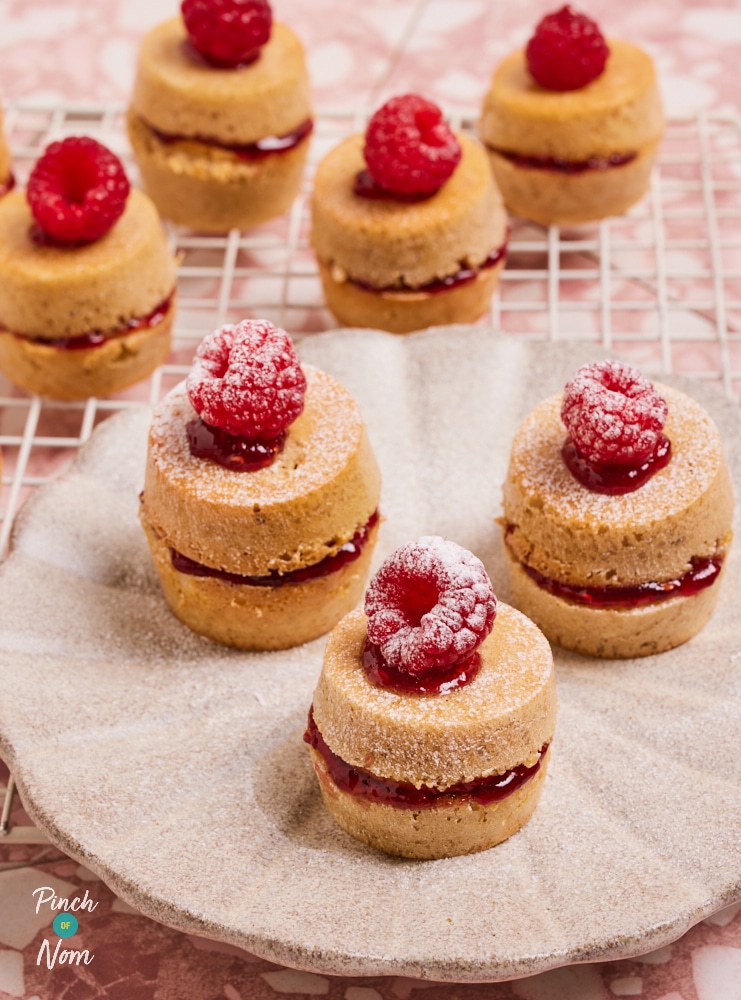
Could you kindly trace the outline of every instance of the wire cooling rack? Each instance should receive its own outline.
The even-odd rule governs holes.
[[[619,352],[650,372],[685,372],[717,383],[734,399],[741,389],[741,118],[734,115],[703,115],[669,122],[649,194],[625,216],[578,228],[541,227],[512,219],[508,257],[490,313],[480,321],[500,332],[536,340],[575,340],[600,344],[606,353]],[[187,373],[197,343],[220,324],[252,316],[269,318],[298,339],[337,325],[322,302],[321,289],[309,243],[308,194],[316,162],[340,139],[365,127],[366,110],[324,110],[316,118],[304,188],[288,215],[254,230],[210,238],[172,227],[169,236],[181,261],[178,276],[178,305],[171,358],[147,380],[111,398],[66,404],[27,395],[0,376],[0,444],[5,464],[0,502],[0,558],[6,552],[14,513],[34,488],[61,474],[97,424],[113,412],[155,401]],[[137,176],[125,135],[123,106],[16,102],[5,108],[6,133],[12,149],[17,180],[23,184],[34,161],[50,141],[74,134],[93,135],[119,153],[133,177]],[[12,776],[1,790],[0,843],[44,843],[44,837],[36,828],[11,824],[14,790]],[[449,116],[454,127],[475,132],[475,113]]]

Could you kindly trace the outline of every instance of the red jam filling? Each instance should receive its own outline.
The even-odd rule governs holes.
[[[149,128],[160,141],[167,144],[183,141],[196,141],[214,147],[226,150],[233,153],[239,158],[252,161],[262,159],[272,154],[287,152],[299,145],[302,141],[310,135],[313,129],[313,123],[312,119],[307,119],[295,129],[281,136],[269,136],[249,144],[226,144],[212,138],[198,135],[187,136],[178,134],[167,133],[155,128],[147,122]]]
[[[206,423],[199,416],[187,423],[186,430],[190,452],[195,457],[212,461],[234,472],[246,472],[255,471],[272,463],[277,454],[282,450],[286,437],[285,433],[269,440],[249,440],[233,435]]]
[[[252,53],[247,54],[244,58],[235,63],[226,63],[206,55],[198,50],[189,37],[182,42],[182,49],[190,60],[206,67],[228,71],[236,70],[251,65],[259,59],[261,54],[261,47],[259,47]]]
[[[12,173],[4,182],[0,182],[0,197],[6,194],[14,188],[15,184],[15,179]]]
[[[644,462],[637,466],[625,465],[610,465],[591,462],[579,453],[571,438],[567,438],[562,448],[562,456],[567,467],[576,480],[586,488],[594,492],[612,495],[621,495],[635,491],[643,485],[657,472],[668,464],[671,458],[671,442],[664,434],[660,434],[655,450]]]
[[[594,170],[601,171],[625,165],[633,161],[638,156],[636,152],[622,154],[616,153],[606,157],[593,156],[584,161],[571,161],[556,157],[540,157],[520,154],[498,149],[494,147],[489,147],[494,152],[510,161],[517,167],[545,170],[568,174],[579,174]]]
[[[377,200],[407,203],[414,203],[427,200],[435,195],[438,191],[422,192],[396,193],[385,188],[378,184],[367,169],[363,169],[356,175],[352,191],[358,196],[370,200]]]
[[[203,565],[171,548],[171,561],[174,569],[182,573],[198,577],[212,577],[232,584],[249,586],[272,587],[303,583],[313,579],[326,576],[341,569],[358,558],[361,554],[372,530],[379,521],[379,513],[376,509],[365,526],[364,526],[332,556],[328,556],[316,564],[281,574],[276,571],[260,576],[245,576],[228,572]]]
[[[521,787],[539,771],[549,744],[542,746],[538,761],[531,767],[519,765],[504,773],[457,784],[442,790],[423,785],[419,788],[411,784],[380,778],[365,770],[349,765],[329,749],[315,723],[312,709],[309,713],[308,727],[303,739],[321,755],[336,786],[342,791],[379,804],[386,804],[399,808],[415,809],[456,804],[472,800],[481,805],[487,805],[504,799]]]
[[[32,242],[38,246],[45,247],[61,248],[67,250],[72,250],[88,246],[96,241],[90,238],[75,240],[60,240],[55,237],[41,228],[35,221],[29,228],[29,236]]]
[[[446,694],[470,683],[478,673],[481,663],[479,654],[475,652],[461,663],[450,666],[446,670],[423,677],[418,677],[399,670],[389,665],[376,645],[366,640],[362,658],[362,664],[369,679],[373,684],[402,694]]]
[[[650,604],[678,597],[692,597],[713,584],[722,570],[722,559],[718,557],[691,560],[691,569],[681,577],[661,582],[648,582],[631,586],[579,586],[560,582],[546,576],[524,563],[519,562],[523,569],[535,582],[538,586],[554,596],[579,604],[601,609],[628,608]]]
[[[491,252],[483,262],[477,267],[465,267],[451,275],[414,288],[392,286],[378,287],[354,278],[347,278],[348,282],[367,291],[378,293],[389,292],[421,292],[429,294],[435,294],[445,292],[475,280],[481,271],[495,266],[504,258],[507,248],[506,242],[500,248]]]
[[[87,333],[70,337],[36,341],[37,343],[63,350],[80,350],[94,348],[99,346],[111,339],[128,335],[136,331],[148,328],[154,328],[164,320],[171,306],[174,294],[174,290],[168,297],[144,317],[136,317],[129,320],[124,328],[111,332],[91,331]],[[21,334],[14,335],[23,339],[30,339]]]

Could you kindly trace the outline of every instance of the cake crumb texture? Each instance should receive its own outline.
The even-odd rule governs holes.
[[[85,334],[94,331],[105,333],[124,329],[131,319],[145,317],[170,296],[175,285],[176,265],[155,206],[148,197],[135,189],[130,192],[123,214],[108,233],[94,242],[77,247],[39,246],[31,237],[33,219],[24,192],[13,190],[0,201],[0,327],[42,341]]]
[[[304,411],[290,427],[283,450],[269,466],[249,473],[237,473],[190,454],[185,425],[196,417],[182,382],[156,407],[151,427],[144,493],[144,510],[147,520],[170,547],[204,565],[242,575],[264,575],[272,571],[287,572],[313,564],[337,552],[366,523],[377,508],[380,495],[380,473],[357,405],[345,388],[326,374],[306,365],[307,388]]]
[[[492,180],[486,153],[477,141],[463,134],[457,134],[463,153],[462,160],[446,183],[429,199],[412,203],[387,199],[375,200],[359,197],[352,192],[356,175],[365,168],[362,135],[351,136],[330,151],[318,166],[312,197],[312,244],[321,265],[378,289],[414,290],[427,283],[455,274],[464,266],[476,267],[506,242],[507,222],[500,195]]]
[[[409,696],[372,684],[360,663],[366,637],[366,616],[359,609],[350,614],[333,630],[326,648],[323,669],[314,696],[314,719],[329,748],[346,762],[385,778],[443,789],[454,784],[506,771],[519,764],[533,764],[543,745],[551,740],[555,727],[556,697],[552,655],[546,638],[527,618],[511,607],[499,603],[494,627],[478,651],[483,664],[475,678],[467,685],[445,695]]]
[[[310,86],[301,42],[286,25],[274,21],[270,40],[261,48],[259,59],[241,68],[217,69],[192,54],[182,19],[177,17],[157,25],[144,37],[140,48],[131,106],[133,111],[150,125],[166,134],[210,140],[227,145],[247,145],[269,136],[285,136],[311,117]]]
[[[633,43],[616,39],[609,39],[610,55],[604,72],[587,86],[568,92],[548,91],[536,84],[527,68],[524,50],[519,50],[506,57],[494,73],[490,89],[485,98],[479,127],[482,140],[492,148],[529,156],[558,158],[575,162],[585,161],[594,156],[636,152],[659,138],[663,130],[664,119],[653,62],[649,55]]]
[[[548,577],[571,584],[594,586],[628,586],[643,582],[669,580],[688,572],[692,559],[724,554],[730,544],[733,503],[733,492],[718,430],[704,408],[682,392],[657,383],[657,389],[668,402],[669,411],[664,430],[672,445],[671,461],[638,490],[617,497],[590,491],[575,480],[562,460],[561,447],[567,436],[560,417],[561,395],[557,394],[540,404],[526,417],[514,439],[503,494],[505,540],[518,559]]]

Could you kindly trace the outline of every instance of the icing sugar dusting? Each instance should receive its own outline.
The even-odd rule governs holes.
[[[304,412],[290,427],[284,447],[270,466],[248,473],[236,473],[209,461],[191,456],[185,426],[195,415],[187,395],[185,382],[177,385],[155,409],[150,432],[151,458],[163,476],[172,483],[181,482],[189,494],[215,502],[235,505],[285,502],[296,496],[304,496],[336,476],[356,449],[363,430],[363,422],[359,410],[347,391],[333,379],[307,365],[305,369],[307,384]]]
[[[277,438],[303,411],[306,379],[288,333],[265,320],[244,320],[235,325],[226,325],[204,339],[197,349],[192,370],[187,380],[187,391],[192,405],[205,422],[228,433],[250,440]]]
[[[667,416],[667,403],[650,381],[635,368],[622,362],[606,361],[582,366],[564,388],[561,417],[578,451],[591,462],[623,465],[639,463],[649,457],[655,448]]]
[[[557,651],[561,715],[545,792],[533,822],[493,851],[440,862],[395,862],[350,842],[320,805],[314,772],[301,739],[325,640],[283,653],[251,654],[222,649],[195,636],[171,615],[153,580],[143,592],[147,543],[133,545],[149,421],[127,412],[104,420],[81,456],[90,475],[131,498],[125,512],[77,480],[73,495],[30,510],[18,529],[39,531],[34,551],[44,554],[53,522],[55,566],[49,567],[15,549],[1,575],[4,644],[9,635],[34,647],[32,654],[3,654],[0,727],[31,799],[44,803],[65,845],[93,867],[115,871],[142,911],[157,915],[166,899],[197,932],[207,917],[216,934],[281,961],[285,929],[295,926],[292,955],[310,964],[321,947],[330,971],[341,973],[348,960],[371,975],[386,975],[373,956],[388,955],[388,917],[414,901],[415,917],[399,940],[397,965],[413,975],[421,960],[432,978],[451,976],[451,964],[440,959],[440,940],[460,958],[459,973],[502,978],[526,974],[546,947],[584,960],[583,942],[619,958],[627,927],[653,948],[674,938],[701,909],[687,894],[687,861],[704,876],[703,912],[722,904],[737,877],[739,787],[739,681],[737,667],[741,551],[730,550],[725,585],[710,629],[668,655],[621,663],[617,671],[583,656]],[[480,327],[398,337],[355,330],[310,335],[304,356],[348,386],[365,415],[386,476],[379,558],[409,539],[430,532],[448,535],[484,556],[491,573],[498,573],[499,534],[491,523],[520,410],[558,390],[591,348],[562,344],[513,343]],[[737,407],[722,400],[712,409],[712,386],[700,384],[696,393],[719,418],[731,460],[740,456]],[[99,583],[112,563],[133,561],[130,590]],[[508,711],[511,687],[483,691],[475,682],[468,688],[480,707],[492,696]],[[323,920],[306,922],[296,899],[314,899]],[[94,580],[62,567],[67,557],[95,569]],[[232,870],[235,856],[250,867],[251,892]],[[75,794],[70,794],[69,755],[58,750],[74,744]],[[489,643],[499,638],[506,613],[500,603]],[[570,925],[543,918],[548,909],[574,915]],[[585,915],[585,893],[602,903]],[[469,920],[474,897],[483,918]],[[651,785],[634,781],[637,773],[650,775]],[[116,552],[100,554],[106,539]]]
[[[553,396],[536,407],[523,422],[514,441],[509,476],[517,478],[528,493],[542,498],[549,510],[559,511],[576,525],[609,522],[613,527],[651,525],[661,518],[671,516],[682,510],[707,491],[718,471],[723,455],[717,428],[705,410],[688,396],[670,387],[656,384],[667,403],[668,415],[664,430],[672,442],[672,460],[639,490],[616,497],[590,491],[575,480],[562,461],[561,448],[565,435],[560,416],[561,396]]]
[[[459,662],[474,652],[491,630],[496,612],[496,599],[484,566],[476,556],[456,543],[438,536],[423,536],[416,541],[401,546],[386,561],[370,583],[366,596],[365,609],[368,616],[368,636],[377,645],[389,665],[411,674],[423,676]]]
[[[555,715],[553,660],[547,639],[525,616],[503,603],[498,608],[501,619],[480,647],[481,668],[471,683],[443,696],[413,696],[374,685],[360,665],[360,653],[365,635],[363,616],[358,610],[347,617],[331,635],[325,656],[324,669],[314,697],[315,719],[329,747],[349,763],[367,768],[377,775],[439,787],[505,770],[527,759],[552,737]]]

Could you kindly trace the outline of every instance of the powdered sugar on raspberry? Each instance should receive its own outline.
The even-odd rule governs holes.
[[[369,640],[379,647],[387,663],[396,669],[421,677],[461,662],[471,655],[491,631],[496,613],[496,599],[484,565],[472,553],[453,542],[438,536],[423,536],[416,541],[401,546],[385,562],[370,583],[365,600]]]
[[[284,446],[272,464],[239,479],[239,488],[235,489],[235,473],[215,463],[195,458],[190,452],[186,426],[196,416],[182,381],[156,407],[151,421],[150,456],[160,475],[200,506],[222,505],[236,517],[241,510],[248,518],[255,508],[271,504],[290,504],[327,486],[338,478],[358,448],[364,434],[364,423],[358,408],[344,387],[324,373],[305,365],[307,381],[306,405],[301,418],[309,433],[288,433]],[[223,564],[232,572],[260,575],[277,566],[259,565],[252,548],[248,553],[233,552],[239,564]],[[343,528],[342,543],[350,538],[362,523],[354,504]],[[162,526],[174,537],[190,527],[172,513],[173,520]],[[306,523],[299,523],[296,531],[305,539],[316,539],[315,533],[306,530]],[[327,551],[320,556],[306,559],[300,566],[323,558]],[[181,552],[191,553],[184,542]]]
[[[204,340],[198,348],[191,373],[187,381],[187,390],[192,405],[205,423],[248,440],[271,440],[281,435],[303,410],[306,380],[297,355],[287,333],[266,320],[244,320],[237,325],[226,325]]]
[[[656,447],[667,416],[667,404],[651,383],[635,368],[625,363],[609,361],[583,365],[565,387],[561,412],[562,420],[577,449],[584,458],[597,464],[638,465],[649,457]]]

